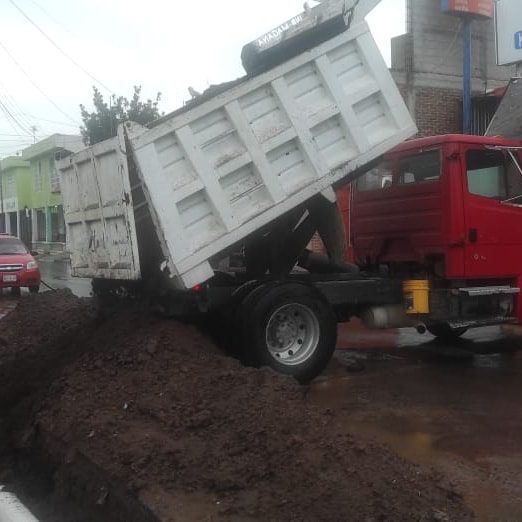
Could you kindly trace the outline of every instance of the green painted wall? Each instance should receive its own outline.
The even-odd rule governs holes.
[[[63,199],[60,193],[51,193],[51,173],[54,168],[54,152],[35,159],[30,160],[31,186],[31,194],[32,208],[42,208],[63,204]]]
[[[10,176],[14,176],[15,181],[16,193],[18,200],[18,208],[22,209],[26,206],[31,209],[32,201],[31,197],[32,189],[32,178],[29,163],[17,157],[10,157],[0,161],[0,166],[2,190],[2,195],[7,198],[9,189],[8,188],[8,180]]]

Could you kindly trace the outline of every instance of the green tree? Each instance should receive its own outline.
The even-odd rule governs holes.
[[[159,103],[161,99],[161,93],[157,94],[155,100],[148,99],[147,101],[141,101],[141,86],[134,86],[134,94],[130,100],[121,96],[112,95],[110,98],[110,103],[107,103],[99,90],[93,86],[93,99],[94,111],[90,113],[84,105],[80,105],[81,113],[83,124],[80,129],[85,145],[93,145],[116,135],[119,124],[126,121],[133,121],[140,124],[145,125],[157,119],[163,115],[159,110]]]

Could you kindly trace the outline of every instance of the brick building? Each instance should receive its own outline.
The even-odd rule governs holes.
[[[392,39],[392,57],[391,70],[412,115],[417,122],[421,136],[449,133],[460,133],[462,129],[463,38],[461,20],[457,17],[441,13],[440,0],[406,0],[407,10],[407,33]],[[474,131],[478,134],[482,133],[496,107],[496,97],[490,93],[505,85],[514,74],[514,68],[497,66],[495,56],[495,40],[493,20],[474,20],[472,45],[473,57],[472,76],[472,87],[474,98]]]

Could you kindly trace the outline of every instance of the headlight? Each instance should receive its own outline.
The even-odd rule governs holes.
[[[38,268],[38,266],[37,262],[33,260],[34,261],[29,261],[27,264],[27,270],[33,270]]]

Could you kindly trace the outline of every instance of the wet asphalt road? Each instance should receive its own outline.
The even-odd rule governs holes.
[[[91,279],[72,278],[70,270],[70,262],[56,257],[47,256],[38,258],[42,279],[46,284],[55,289],[69,288],[74,294],[80,297],[89,297],[91,292]],[[50,290],[45,285],[41,285],[41,290],[44,291]]]
[[[478,520],[495,521],[522,521],[522,359],[522,340],[516,328],[489,327],[470,331],[458,342],[440,344],[430,334],[420,335],[414,330],[367,332],[360,326],[341,326],[339,349],[327,372],[313,384],[309,398],[315,405],[338,412],[342,429],[368,439],[388,445],[405,458],[417,464],[439,470],[462,491],[468,504],[474,509]]]
[[[91,293],[91,281],[87,279],[83,279],[73,278],[70,273],[70,263],[57,257],[45,256],[39,256],[38,260],[43,282],[40,287],[41,292],[49,291],[52,289],[59,289],[68,288],[76,295],[80,297],[89,297]],[[16,307],[19,298],[10,295],[10,289],[0,290],[0,320]],[[28,289],[22,288],[22,297],[29,294]]]

